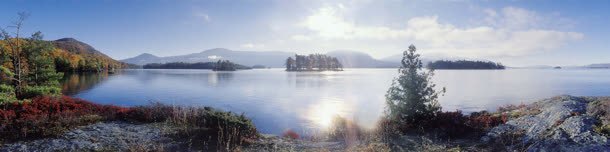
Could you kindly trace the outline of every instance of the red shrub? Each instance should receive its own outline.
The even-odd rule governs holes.
[[[155,122],[162,122],[174,116],[174,111],[173,107],[164,105],[159,103],[154,103],[154,104],[146,106],[141,106],[133,107],[129,110],[125,112],[125,116],[123,116],[123,119],[129,121],[142,122],[146,123]]]
[[[284,132],[282,136],[287,138],[296,139],[300,138],[299,134],[298,134],[295,132],[289,129],[285,131]]]
[[[492,115],[485,111],[481,111],[483,112],[475,112],[471,114],[468,118],[468,120],[467,124],[471,127],[477,130],[482,131],[487,130],[501,124],[506,123],[506,122],[508,118],[504,113],[500,116],[496,116]]]
[[[426,128],[430,129],[439,133],[452,137],[461,136],[466,134],[472,130],[468,127],[465,122],[467,121],[467,117],[464,116],[461,111],[458,110],[454,112],[440,112],[436,114],[426,126]]]
[[[61,97],[39,97],[35,98],[30,102],[7,104],[0,106],[0,135],[3,141],[26,138],[36,138],[56,135],[62,133],[66,130],[77,126],[90,124],[102,120],[110,120],[122,117],[123,113],[128,112],[127,108],[123,108],[115,106],[105,106],[93,103],[80,99],[65,96]]]
[[[505,123],[508,119],[506,115],[495,116],[485,111],[472,113],[469,115],[464,115],[460,110],[452,112],[439,112],[434,115],[436,116],[418,118],[418,123],[414,124],[403,124],[397,125],[400,127],[394,127],[404,133],[416,131],[422,133],[434,133],[438,135],[452,137],[475,135],[483,133],[487,130],[500,124]],[[390,124],[386,124],[383,126],[393,126]]]

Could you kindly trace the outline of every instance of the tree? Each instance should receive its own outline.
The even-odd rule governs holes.
[[[323,71],[327,70],[340,71],[342,70],[342,66],[338,59],[337,58],[331,57],[323,54],[319,54],[301,55],[295,54],[294,60],[292,57],[290,57],[286,59],[286,71]]]
[[[437,99],[440,93],[445,93],[444,87],[439,93],[434,89],[436,85],[431,82],[431,79],[433,75],[433,69],[425,73],[422,69],[422,61],[419,59],[420,55],[416,54],[416,50],[415,46],[411,45],[408,50],[403,53],[402,65],[399,70],[399,74],[398,78],[394,79],[392,85],[387,92],[386,97],[386,115],[387,119],[394,122],[402,125],[407,124],[412,125],[423,124],[420,121],[431,118],[438,112],[440,112],[441,108]]]
[[[286,71],[290,71],[294,70],[295,65],[295,61],[292,57],[288,57],[290,58],[287,58],[285,65],[286,65]]]
[[[34,33],[30,38],[22,38],[20,33],[25,19],[27,18],[28,14],[24,13],[19,13],[19,19],[8,27],[16,30],[12,33],[7,32],[4,28],[0,28],[2,40],[0,44],[0,65],[2,65],[2,74],[3,79],[9,79],[11,89],[3,89],[4,90],[14,90],[14,96],[17,98],[22,99],[40,95],[59,94],[61,89],[59,87],[59,80],[62,76],[62,73],[56,73],[54,61],[50,54],[54,49],[53,45],[48,42],[43,40],[43,35],[39,32]],[[5,82],[3,82],[4,88],[8,86]],[[3,65],[9,65],[5,67]]]
[[[55,64],[53,58],[49,55],[54,48],[51,43],[43,40],[43,36],[41,32],[35,32],[27,41],[27,45],[24,46],[23,50],[28,62],[28,66],[29,70],[27,77],[27,81],[32,85],[59,85],[59,80],[64,75],[61,73],[57,73],[55,69]]]
[[[21,66],[24,64],[22,52],[23,48],[22,44],[23,44],[20,33],[24,22],[29,15],[26,13],[22,12],[18,14],[18,18],[13,24],[7,27],[16,29],[14,33],[13,31],[13,36],[3,28],[0,29],[1,34],[6,46],[8,47],[0,47],[3,50],[0,50],[2,57],[6,56],[10,62],[12,69],[13,77],[9,79],[11,79],[12,85],[16,91],[16,95],[18,96],[21,94],[24,80],[23,81],[24,75],[24,68]]]

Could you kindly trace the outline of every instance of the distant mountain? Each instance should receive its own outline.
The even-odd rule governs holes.
[[[360,52],[354,51],[347,51],[342,50],[338,51],[332,51],[327,53],[327,55],[334,57],[335,57],[341,62],[344,67],[351,68],[381,68],[398,67],[398,64],[397,64],[390,62],[383,61],[375,59],[368,54]]]
[[[205,62],[214,62],[220,59],[225,60],[229,60],[236,63],[249,66],[258,65],[264,65],[270,67],[283,67],[286,58],[295,54],[290,52],[270,51],[263,52],[245,51],[235,51],[222,48],[216,48],[214,49],[206,50],[201,52],[184,55],[164,57],[158,57],[147,53],[139,55],[135,57],[122,60],[121,61],[128,63],[142,65],[152,63],[159,63],[182,62],[190,63]]]
[[[118,61],[111,58],[105,54],[97,50],[88,44],[77,40],[73,38],[62,38],[54,41],[50,41],[54,46],[56,50],[51,54],[56,58],[56,68],[60,71],[64,72],[71,71],[98,71],[119,68],[123,68],[127,67],[127,64]]]
[[[588,68],[610,68],[610,63],[600,63],[596,64],[591,64],[584,67]]]
[[[151,54],[148,53],[144,53],[139,55],[138,56],[122,60],[120,61],[127,63],[139,65],[143,65],[151,63],[150,61],[156,61],[161,59],[161,58]]]
[[[63,38],[51,42],[55,45],[55,47],[66,51],[80,55],[85,55],[98,56],[111,59],[111,58],[97,50],[91,46],[83,42],[77,40],[73,38]]]
[[[121,61],[132,64],[143,65],[151,63],[160,63],[183,62],[189,63],[206,62],[214,62],[220,59],[225,60],[229,60],[236,63],[248,66],[260,65],[275,68],[283,68],[287,57],[292,57],[297,53],[293,52],[273,51],[237,51],[221,48],[216,48],[214,49],[206,50],[201,52],[184,55],[160,57],[145,53],[134,57],[122,60]],[[397,67],[398,64],[378,60],[365,53],[354,51],[333,51],[326,54],[338,58],[345,68],[365,68],[388,67]]]
[[[512,67],[510,68],[517,69],[552,69],[556,66],[542,65],[532,65],[534,66],[528,66],[516,67]]]

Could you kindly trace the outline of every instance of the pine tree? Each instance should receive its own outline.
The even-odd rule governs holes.
[[[386,95],[386,113],[387,119],[396,123],[404,125],[405,124],[415,125],[423,123],[418,121],[427,120],[441,110],[440,106],[437,99],[440,93],[444,93],[445,89],[439,92],[434,89],[436,85],[431,82],[433,71],[431,70],[427,72],[422,71],[422,61],[419,59],[420,55],[416,54],[416,50],[415,46],[411,45],[408,51],[403,52],[402,66],[399,70],[399,76],[393,82]]]

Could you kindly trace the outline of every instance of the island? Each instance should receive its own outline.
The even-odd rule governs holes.
[[[322,54],[317,54],[301,55],[295,54],[295,58],[289,57],[286,60],[285,67],[286,65],[286,71],[340,71],[344,70],[342,65],[336,57],[333,57]]]
[[[205,62],[189,63],[181,62],[159,63],[153,63],[147,64],[142,67],[144,69],[210,69],[216,71],[231,71],[247,69],[251,69],[251,67],[234,63],[229,61],[230,60],[220,60],[216,62]]]
[[[505,66],[500,63],[497,63],[489,61],[479,61],[459,60],[455,61],[445,60],[440,60],[432,62],[431,62],[427,64],[427,68],[430,69],[505,69]]]

